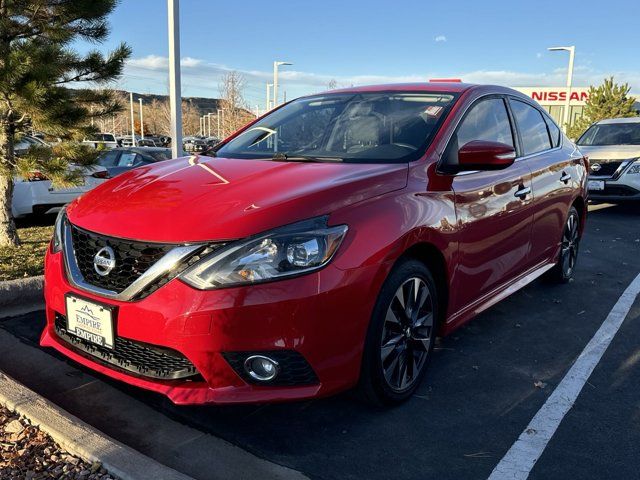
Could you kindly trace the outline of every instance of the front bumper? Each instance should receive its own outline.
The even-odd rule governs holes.
[[[219,404],[294,400],[327,395],[352,387],[358,380],[363,343],[375,296],[370,294],[375,273],[379,266],[343,271],[331,265],[318,272],[293,279],[245,287],[206,291],[197,290],[175,279],[140,301],[134,302],[111,301],[74,287],[67,281],[61,253],[52,254],[48,251],[45,263],[45,293],[47,324],[41,338],[41,345],[54,348],[75,361],[101,373],[136,386],[164,394],[176,404]],[[115,307],[115,334],[120,338],[178,352],[194,365],[198,375],[188,379],[166,380],[134,374],[81,351],[56,332],[55,315],[66,315],[65,295],[69,293]],[[234,370],[225,356],[227,352],[250,352],[291,351],[302,356],[313,370],[316,382],[299,386],[257,385],[246,381]]]
[[[592,175],[589,178],[590,181],[597,181],[604,182],[604,190],[589,190],[589,199],[593,201],[604,202],[614,202],[635,201],[640,200],[640,174],[635,173],[631,174],[627,173],[634,164],[633,162],[618,174],[611,177],[600,177]]]

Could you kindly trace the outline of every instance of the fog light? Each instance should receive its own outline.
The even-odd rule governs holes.
[[[254,355],[247,358],[244,363],[245,370],[250,376],[256,380],[265,382],[272,380],[277,376],[279,369],[279,363],[272,359],[262,355]]]

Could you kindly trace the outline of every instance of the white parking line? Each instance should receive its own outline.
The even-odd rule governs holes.
[[[527,478],[566,414],[572,407],[584,385],[600,360],[625,319],[640,291],[640,275],[638,275],[623,293],[601,326],[584,349],[568,372],[510,449],[491,473],[489,480],[523,480]]]

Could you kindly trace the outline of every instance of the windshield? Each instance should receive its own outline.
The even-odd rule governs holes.
[[[215,152],[218,157],[249,158],[274,158],[282,159],[297,157],[320,160],[328,158],[346,161],[374,163],[404,162],[417,159],[426,149],[457,96],[449,93],[395,92],[375,92],[377,93],[333,94],[300,98],[275,111],[253,125]]]
[[[578,145],[587,146],[629,145],[640,145],[640,123],[617,123],[613,124],[600,124],[592,125],[580,138],[577,143]]]

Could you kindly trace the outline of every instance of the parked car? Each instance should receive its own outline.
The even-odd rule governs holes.
[[[84,139],[82,143],[90,145],[96,148],[105,148],[109,149],[118,147],[118,142],[114,134],[108,133],[97,133],[92,135],[88,138]]]
[[[192,157],[162,162],[121,174],[68,206],[56,223],[55,236],[46,258],[46,325],[40,342],[81,364],[119,380],[166,395],[177,404],[264,402],[320,397],[358,386],[365,397],[379,404],[404,400],[416,390],[431,358],[436,335],[446,335],[479,313],[542,275],[566,283],[573,275],[586,214],[586,159],[539,105],[519,92],[507,88],[456,83],[423,83],[354,88],[297,99],[238,131],[217,148],[216,158]]]
[[[34,136],[24,135],[19,138],[14,147],[14,151],[17,156],[24,155],[28,149],[32,146],[46,146],[48,145],[45,141],[40,138]]]
[[[56,189],[48,178],[38,171],[31,172],[28,178],[14,177],[14,189],[12,199],[12,213],[15,219],[31,215],[51,214],[58,212],[60,208],[108,179],[108,174],[106,168],[95,166],[84,170],[84,183],[78,186]],[[83,168],[76,166],[71,166],[71,168]]]
[[[201,152],[207,148],[207,142],[205,138],[201,137],[194,136],[190,136],[183,139],[183,147],[186,152]]]
[[[633,200],[640,200],[640,117],[601,120],[590,126],[577,142],[582,152],[589,157],[590,171],[588,186],[590,200],[609,202],[619,202]]]
[[[113,149],[102,153],[98,158],[98,164],[107,169],[109,177],[113,177],[131,169],[141,166],[167,160],[171,158],[171,149],[158,147],[127,147]]]

